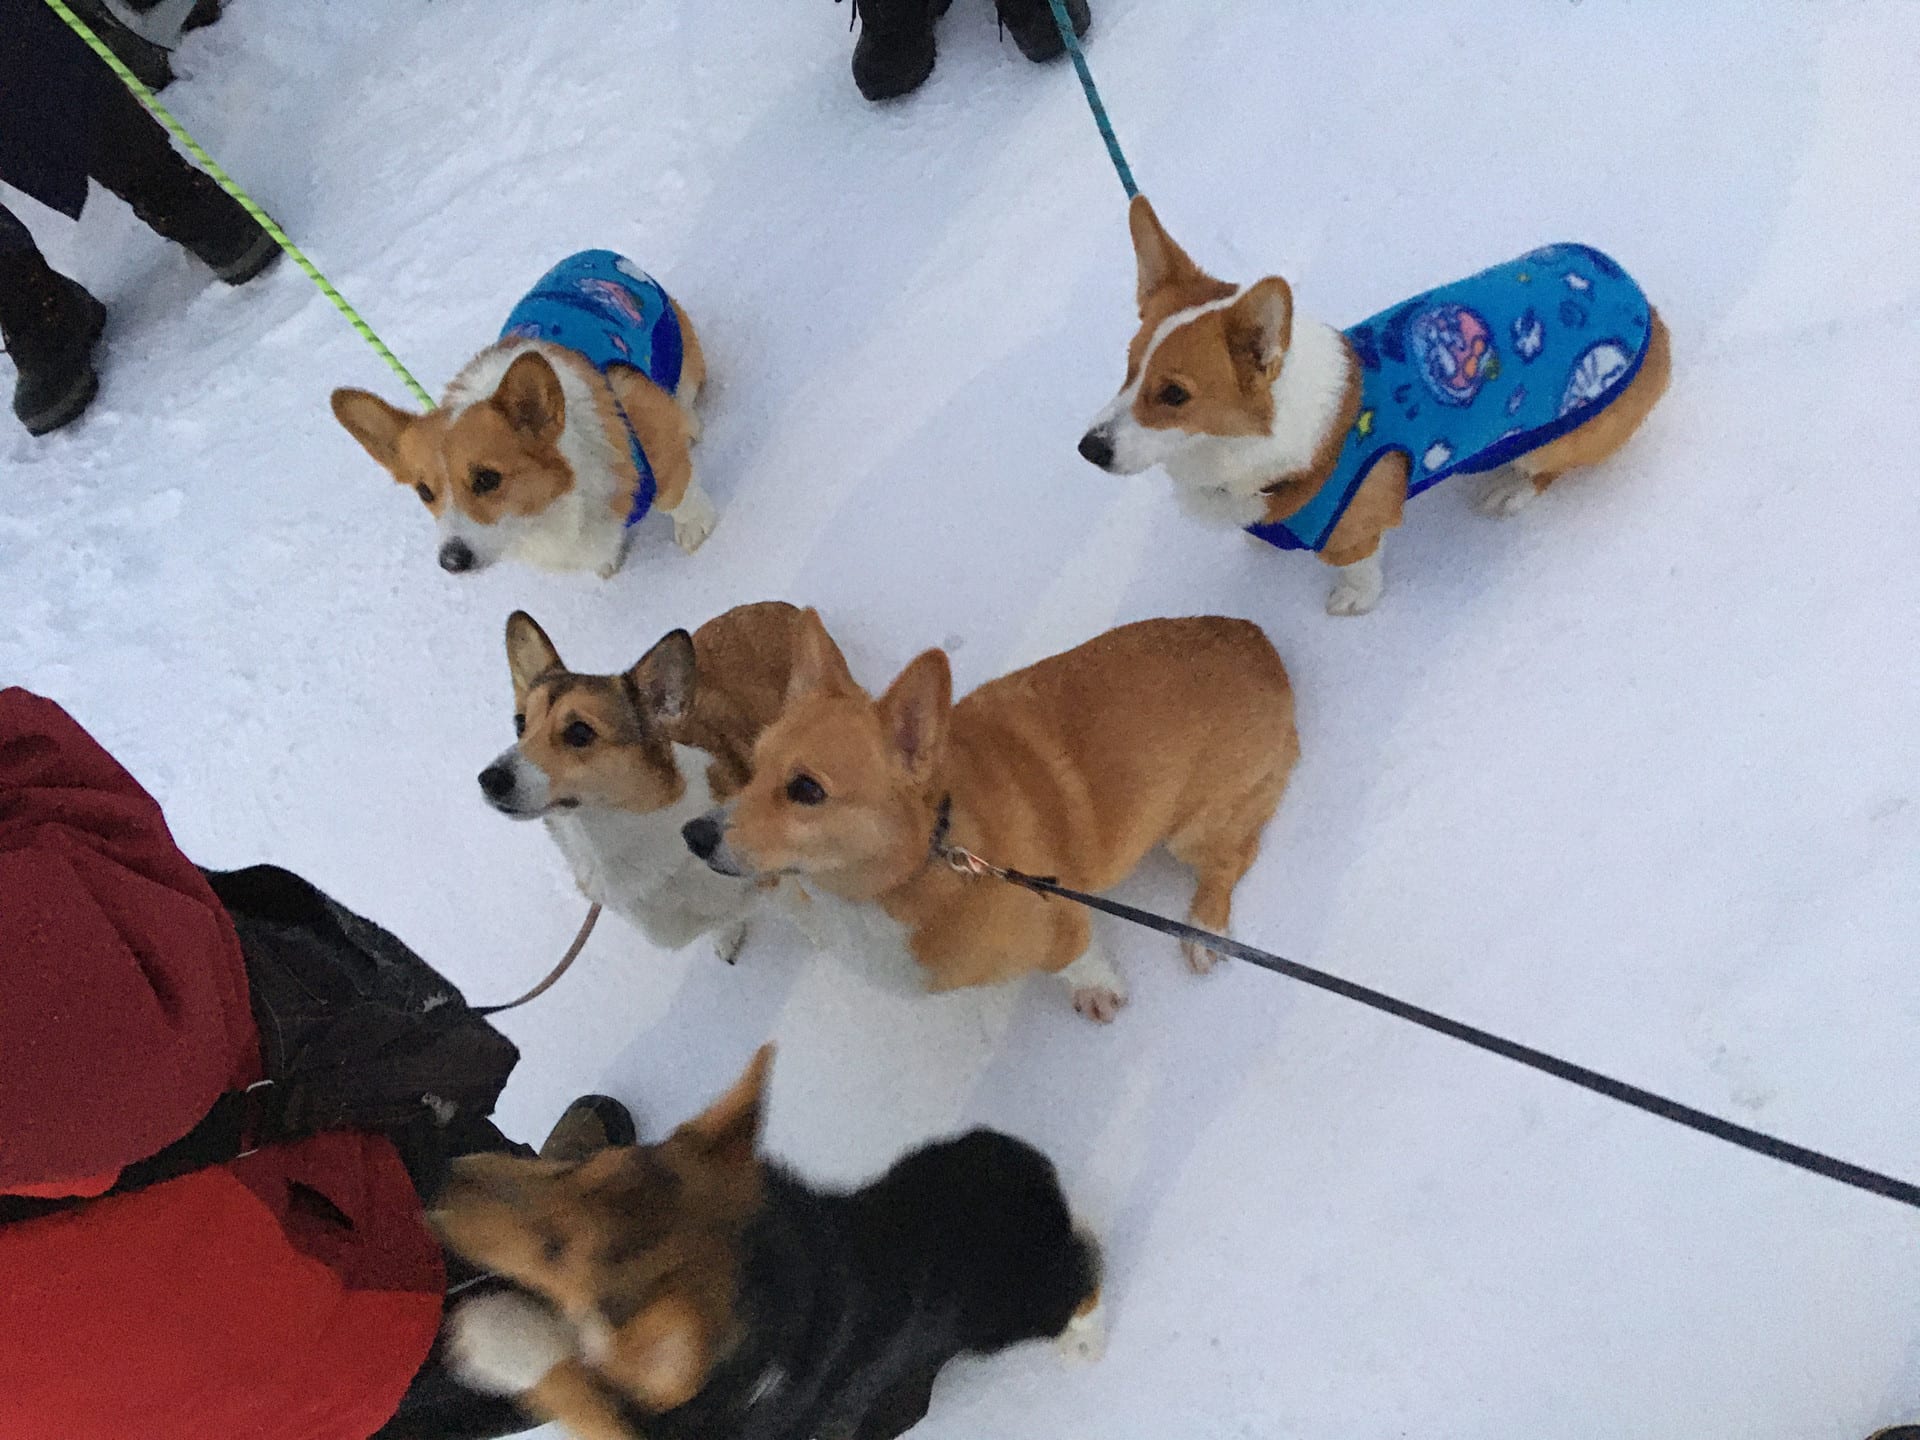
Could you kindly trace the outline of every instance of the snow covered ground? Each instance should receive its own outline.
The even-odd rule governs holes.
[[[617,247],[658,272],[696,315],[717,375],[702,460],[724,520],[692,561],[656,525],[616,581],[438,571],[426,519],[329,418],[331,386],[400,387],[293,269],[229,293],[102,197],[79,227],[38,226],[112,308],[102,399],[85,424],[41,443],[0,425],[0,675],[62,700],[160,796],[184,846],[208,864],[276,859],[393,927],[483,1002],[518,993],[558,955],[582,908],[544,834],[487,812],[473,775],[511,736],[501,621],[526,606],[579,669],[623,667],[665,630],[764,596],[818,604],[871,684],[932,642],[949,646],[962,687],[1134,617],[1219,610],[1262,621],[1295,674],[1306,758],[1238,904],[1244,937],[1789,1137],[1920,1178],[1919,506],[1912,476],[1920,376],[1920,7],[1898,0],[1289,5],[1098,0],[1090,54],[1143,184],[1195,257],[1233,279],[1287,273],[1304,309],[1339,322],[1551,239],[1587,239],[1630,264],[1673,327],[1676,375],[1666,404],[1619,460],[1504,524],[1470,514],[1463,485],[1420,499],[1390,549],[1388,599],[1371,618],[1329,621],[1318,566],[1180,519],[1161,480],[1102,477],[1072,447],[1118,378],[1133,286],[1120,197],[1068,69],[1034,70],[996,37],[986,0],[955,0],[934,80],[907,104],[869,109],[848,83],[846,11],[818,0],[748,6],[625,0],[236,4],[222,25],[189,38],[169,102],[436,390],[553,258],[587,244]],[[811,1176],[853,1182],[923,1137],[987,1121],[1044,1145],[1110,1248],[1114,1335],[1102,1365],[1068,1370],[1042,1349],[956,1369],[941,1385],[925,1436],[1493,1440],[1846,1440],[1920,1410],[1920,1236],[1913,1214],[1706,1141],[1370,1013],[1242,967],[1192,979],[1166,941],[1110,931],[1136,998],[1111,1029],[1077,1019],[1052,986],[907,1002],[771,930],[730,970],[703,953],[660,955],[610,920],[558,990],[504,1023],[526,1052],[501,1118],[529,1138],[583,1088],[625,1096],[656,1134],[726,1082],[764,1037],[780,1040],[770,1146]],[[1126,891],[1146,903],[1183,903],[1179,876],[1159,866]]]

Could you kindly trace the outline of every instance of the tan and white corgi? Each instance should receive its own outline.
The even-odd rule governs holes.
[[[499,341],[472,360],[449,385],[439,408],[415,416],[362,389],[338,389],[330,401],[336,418],[395,480],[418,494],[438,523],[440,565],[451,573],[475,572],[507,556],[549,570],[593,570],[605,579],[621,568],[633,528],[656,506],[672,516],[676,541],[689,555],[701,547],[718,516],[695,474],[691,449],[702,428],[694,407],[707,376],[703,349],[685,312],[654,280],[613,252],[591,251],[570,257],[545,276],[512,311]]]
[[[1405,301],[1344,332],[1295,312],[1290,286],[1278,276],[1240,287],[1208,276],[1170,237],[1143,196],[1130,211],[1141,324],[1129,347],[1125,384],[1079,442],[1082,457],[1115,474],[1138,474],[1158,464],[1174,479],[1183,506],[1203,519],[1244,528],[1279,548],[1312,550],[1340,572],[1326,605],[1331,614],[1361,614],[1374,607],[1383,589],[1382,538],[1400,522],[1405,499],[1452,474],[1496,472],[1478,500],[1487,514],[1512,515],[1564,472],[1606,459],[1633,434],[1665,390],[1670,370],[1669,332],[1638,287],[1608,256],[1583,245],[1554,245]]]
[[[1251,864],[1299,753],[1290,681],[1267,636],[1248,621],[1216,617],[1153,620],[1130,624],[986,685],[953,704],[947,656],[933,649],[915,659],[877,702],[858,685],[814,611],[803,619],[786,709],[759,739],[749,783],[732,801],[686,827],[688,845],[724,875],[802,877],[807,888],[879,906],[900,925],[927,987],[936,991],[1001,982],[1035,971],[1058,973],[1071,989],[1076,1010],[1098,1021],[1110,1021],[1127,997],[1122,979],[1093,938],[1087,911],[989,879],[960,875],[932,854],[937,832],[990,861],[1094,892],[1115,886],[1162,844],[1199,879],[1189,915],[1202,927],[1225,931],[1234,887]],[[1183,946],[1193,970],[1210,969],[1212,954]]]
[[[711,932],[721,957],[732,962],[745,942],[750,921],[766,896],[753,880],[718,875],[688,854],[680,829],[745,784],[755,741],[785,701],[801,611],[779,601],[731,609],[693,632],[674,630],[623,675],[588,675],[569,671],[539,624],[522,611],[509,617],[506,634],[518,739],[478,775],[483,796],[501,813],[517,819],[543,819],[587,897],[624,916],[658,946],[676,950]]]

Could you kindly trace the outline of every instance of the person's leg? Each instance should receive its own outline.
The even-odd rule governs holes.
[[[164,237],[182,245],[208,265],[221,280],[236,286],[263,272],[281,253],[272,238],[219,185],[174,150],[164,128],[118,83],[98,89],[88,165],[91,176],[128,203],[142,221]]]
[[[18,370],[12,408],[31,434],[44,434],[78,419],[96,395],[98,383],[91,356],[104,324],[105,308],[79,284],[51,270],[23,223],[0,205],[0,338]]]

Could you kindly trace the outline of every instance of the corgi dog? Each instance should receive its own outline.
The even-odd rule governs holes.
[[[448,386],[439,409],[411,415],[364,390],[338,388],[330,399],[337,420],[398,483],[415,491],[437,521],[441,567],[452,573],[476,572],[505,557],[553,570],[592,570],[605,579],[621,568],[634,527],[656,506],[672,516],[677,544],[691,555],[712,532],[718,514],[695,474],[690,450],[702,427],[694,406],[708,375],[701,345],[685,313],[650,276],[611,251],[585,251],[558,264],[514,307],[498,341],[471,361]]]
[[[1108,1023],[1127,998],[1123,981],[1092,935],[1087,911],[1001,882],[958,873],[934,853],[943,844],[959,845],[995,863],[1093,892],[1117,885],[1159,844],[1194,871],[1199,884],[1189,914],[1200,927],[1226,931],[1233,889],[1251,864],[1299,753],[1291,688],[1281,660],[1262,631],[1247,621],[1217,617],[1148,620],[1125,626],[982,687],[953,704],[948,657],[936,648],[917,657],[876,702],[855,681],[815,612],[806,611],[798,639],[787,707],[756,744],[751,780],[730,802],[686,827],[688,846],[726,876],[800,876],[809,889],[879,906],[899,925],[926,987],[936,991],[1002,982],[1036,970],[1060,975],[1081,1015]],[[1182,948],[1196,973],[1210,969],[1214,955],[1189,943]]]
[[[671,631],[623,675],[588,675],[569,671],[540,625],[520,611],[506,623],[506,648],[513,689],[516,741],[481,772],[478,783],[487,802],[511,819],[543,819],[586,896],[630,920],[655,946],[676,950],[711,932],[721,957],[731,963],[746,941],[750,921],[763,896],[752,881],[722,876],[689,857],[680,833],[683,826],[744,785],[754,742],[785,701],[801,612],[782,602],[764,602],[731,609],[693,632]]]
[[[1135,475],[1159,464],[1173,478],[1183,505],[1202,519],[1244,528],[1279,548],[1311,550],[1339,572],[1326,606],[1335,615],[1365,614],[1381,597],[1383,533],[1400,524],[1405,500],[1452,474],[1495,472],[1477,500],[1486,514],[1514,515],[1564,472],[1605,460],[1636,431],[1664,392],[1671,371],[1668,329],[1635,283],[1610,257],[1583,245],[1553,245],[1407,301],[1343,332],[1296,312],[1288,282],[1276,276],[1238,287],[1205,274],[1170,237],[1143,196],[1130,209],[1140,326],[1129,346],[1125,384],[1078,443],[1082,457],[1111,473]]]
[[[658,1145],[610,1148],[578,1164],[485,1153],[456,1160],[428,1219],[454,1253],[518,1286],[463,1301],[448,1320],[448,1352],[456,1373],[475,1389],[514,1396],[520,1407],[584,1440],[698,1440],[722,1436],[775,1440],[893,1440],[925,1415],[936,1375],[955,1356],[993,1353],[1023,1341],[1055,1337],[1069,1357],[1097,1356],[1101,1337],[1099,1249],[1074,1223],[1051,1162],[1020,1140],[984,1129],[922,1147],[853,1193],[822,1192],[758,1153],[771,1052],[764,1048],[725,1096]]]

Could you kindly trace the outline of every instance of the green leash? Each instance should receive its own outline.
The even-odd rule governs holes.
[[[248,213],[348,320],[355,330],[394,371],[414,395],[430,410],[435,402],[362,317],[274,221],[210,156],[129,70],[88,25],[61,0],[45,0],[52,10],[101,58],[154,116],[172,133],[212,179]]]

